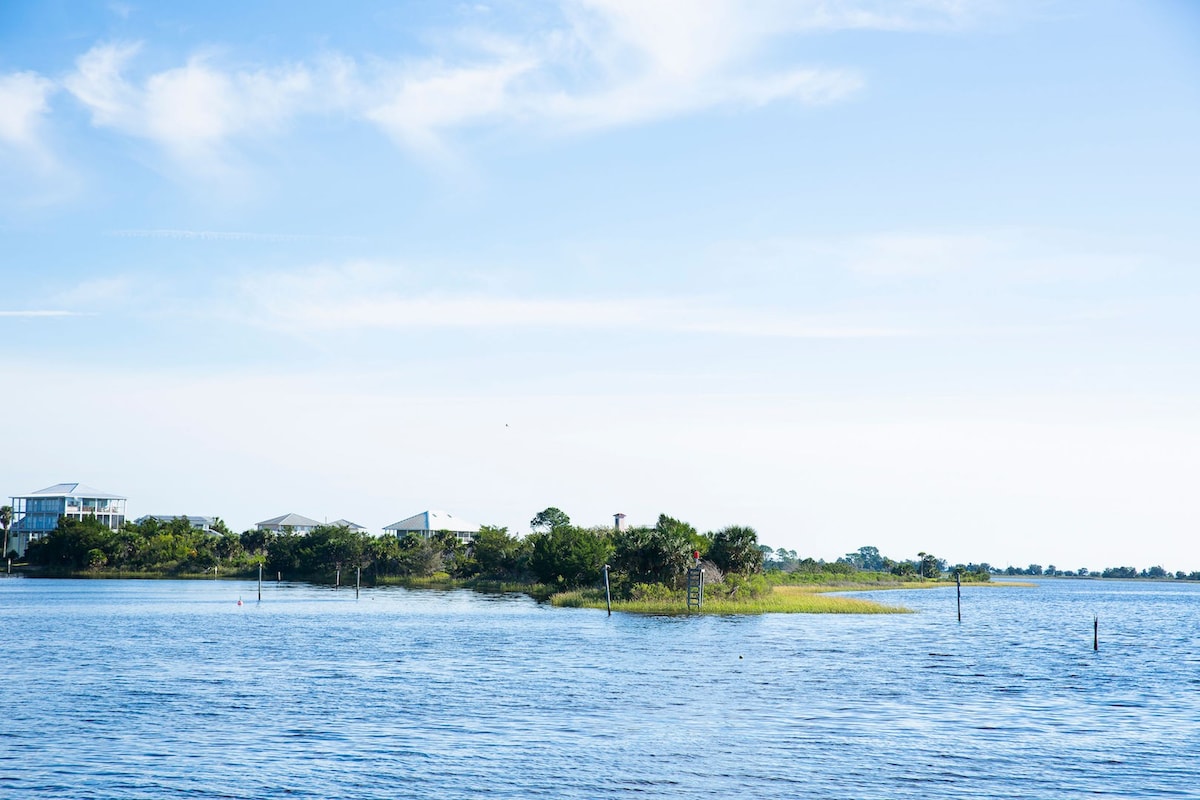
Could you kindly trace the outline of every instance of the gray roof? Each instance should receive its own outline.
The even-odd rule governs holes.
[[[359,531],[366,530],[365,527],[345,519],[339,519],[335,521],[327,524],[334,527],[345,527],[353,531]]]
[[[295,513],[290,513],[256,523],[258,526],[299,527],[314,527],[322,525],[323,523]]]
[[[447,512],[431,510],[418,514],[384,527],[384,530],[399,531],[443,531],[478,533],[480,526],[457,517]]]
[[[28,497],[73,497],[93,499],[105,499],[124,500],[128,498],[100,491],[92,487],[79,483],[60,483],[31,493]]]

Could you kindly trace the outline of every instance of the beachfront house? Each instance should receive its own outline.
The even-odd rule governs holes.
[[[25,495],[12,497],[13,521],[10,532],[8,550],[23,556],[30,542],[38,540],[56,529],[60,517],[79,520],[91,515],[111,530],[119,530],[125,519],[125,506],[127,498],[101,491],[80,483],[61,483]]]
[[[384,527],[384,531],[389,532],[401,538],[409,534],[419,535],[427,539],[440,532],[445,531],[451,532],[463,543],[471,543],[480,529],[479,525],[462,519],[443,511],[431,511],[417,514]]]
[[[332,527],[343,527],[354,533],[362,533],[367,532],[367,528],[345,519],[340,519],[327,524]]]
[[[324,523],[294,513],[290,513],[256,523],[256,529],[262,531],[271,531],[277,533],[289,530],[298,534],[307,534]]]

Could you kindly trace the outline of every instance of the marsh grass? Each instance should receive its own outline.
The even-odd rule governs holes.
[[[830,594],[835,591],[844,591],[845,587],[779,586],[757,597],[733,598],[704,598],[703,613],[722,614],[799,613],[830,614],[882,614],[911,613],[910,609],[878,603],[873,601]],[[612,607],[614,611],[648,614],[687,614],[685,595],[681,592],[665,598],[634,600],[613,600]],[[590,589],[556,593],[550,597],[550,604],[559,607],[606,609],[605,598],[602,591]]]

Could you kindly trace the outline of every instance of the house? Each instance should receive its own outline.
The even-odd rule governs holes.
[[[29,543],[45,536],[56,529],[60,517],[80,520],[87,516],[92,516],[111,530],[119,530],[125,519],[125,506],[127,498],[101,491],[80,483],[61,483],[31,493],[25,496],[12,496],[13,521],[10,532],[8,549],[23,557]]]
[[[215,518],[213,517],[194,515],[183,515],[188,521],[192,528],[214,535],[216,534],[212,527],[215,522]],[[145,515],[135,520],[135,524],[141,525],[150,520],[165,524],[172,522],[180,517],[180,515]]]
[[[427,539],[440,532],[445,531],[452,532],[462,543],[471,543],[481,527],[443,511],[430,511],[418,514],[384,527],[384,531],[393,533],[400,538],[411,533],[419,535]]]
[[[332,527],[343,527],[348,529],[354,533],[360,533],[367,532],[367,528],[345,519],[340,519],[327,524]]]
[[[318,521],[293,513],[283,515],[259,522],[255,526],[257,530],[264,531],[282,532],[286,529],[299,534],[305,534],[324,524]]]

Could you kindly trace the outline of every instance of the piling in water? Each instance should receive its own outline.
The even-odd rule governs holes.
[[[960,575],[957,571],[955,574],[956,582],[957,604],[957,615],[958,621],[960,624],[962,620],[961,607],[961,584]]]
[[[262,602],[261,601],[262,595],[262,566],[261,562],[258,566],[258,601]]]
[[[1094,618],[1094,632],[1093,647],[1094,651],[1098,651],[1098,614]]]
[[[361,566],[356,568],[356,585],[355,596],[358,600],[360,591],[361,573]]]
[[[604,565],[604,576],[606,596],[606,604],[608,616],[611,616],[611,600],[610,587],[609,572],[610,566],[607,564]]]

